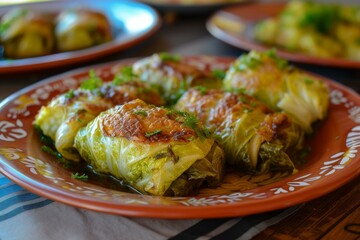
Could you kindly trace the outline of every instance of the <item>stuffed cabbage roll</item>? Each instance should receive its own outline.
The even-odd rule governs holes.
[[[260,22],[256,25],[253,32],[256,40],[269,45],[282,47],[288,50],[302,53],[318,57],[333,58],[338,58],[340,57],[352,59],[360,59],[359,50],[359,38],[357,33],[360,27],[360,7],[356,6],[347,6],[343,4],[321,3],[313,1],[291,0],[286,5],[282,11],[277,15]]]
[[[17,8],[7,13],[2,17],[0,25],[0,40],[3,46],[5,58],[26,58],[44,55],[52,53],[54,49],[55,41],[53,30],[53,23],[49,17],[40,13],[19,8]]]
[[[94,167],[98,172],[109,173],[125,181],[142,193],[161,196],[182,196],[190,194],[195,191],[205,183],[214,187],[218,185],[223,175],[224,165],[224,155],[223,151],[209,134],[207,130],[201,127],[196,119],[187,113],[162,108],[147,104],[141,100],[137,99],[123,105],[119,105],[102,113],[77,133],[74,145],[84,160]]]
[[[164,103],[161,96],[154,90],[143,83],[134,81],[126,81],[120,82],[121,78],[116,78],[114,82],[105,84],[92,72],[90,78],[82,83],[80,88],[55,97],[48,105],[42,107],[35,118],[34,125],[40,128],[43,134],[50,137],[54,141],[57,151],[62,154],[65,158],[70,160],[79,161],[80,157],[73,145],[73,141],[76,134],[79,129],[84,126],[102,112],[116,105],[125,103],[138,98],[155,105],[163,105]]]
[[[62,12],[57,18],[55,31],[57,42],[57,46],[60,51],[68,51],[81,49],[104,43],[110,41],[112,38],[111,26],[107,18],[103,13],[88,9],[72,9]]]
[[[274,113],[265,105],[250,96],[240,93],[225,92],[221,90],[212,90],[202,91],[191,89],[181,97],[175,107],[177,109],[195,114],[204,125],[217,136],[224,149],[227,163],[234,166],[241,171],[256,174],[271,172],[284,172],[293,173],[296,169],[294,164],[296,153],[303,147],[304,137],[303,130],[286,115],[283,113]]]
[[[166,53],[159,53],[135,62],[133,66],[135,74],[139,75],[140,79],[153,85],[158,86],[162,94],[169,105],[174,104],[189,87],[200,86],[212,89],[217,89],[222,87],[222,80],[205,71],[188,64],[182,60],[179,56]]]
[[[242,90],[246,93],[251,95],[268,105],[272,109],[276,111],[283,111],[291,117],[308,132],[311,132],[311,126],[315,121],[324,119],[327,113],[329,98],[329,92],[328,88],[324,82],[317,78],[288,65],[286,61],[278,57],[274,51],[261,52],[251,51],[249,54],[240,56],[232,65],[226,74],[224,81],[225,90]]]

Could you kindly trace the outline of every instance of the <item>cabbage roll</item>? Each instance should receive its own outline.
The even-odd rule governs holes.
[[[242,93],[226,92],[219,90],[213,90],[201,91],[194,89],[189,89],[179,100],[175,108],[182,111],[187,111],[197,116],[204,125],[217,136],[224,149],[227,163],[241,171],[253,174],[258,174],[272,172],[283,172],[292,173],[297,170],[294,164],[296,153],[303,148],[304,140],[304,133],[300,126],[294,123],[288,116],[283,113],[274,113],[266,106],[252,97]]]
[[[263,43],[274,46],[279,46],[291,51],[298,52],[313,56],[327,58],[336,57],[340,57],[344,55],[344,46],[338,41],[331,36],[327,36],[316,31],[312,29],[300,28],[296,26],[285,26],[280,22],[276,19],[267,19],[256,26],[254,30],[254,35],[257,40]]]
[[[7,13],[2,17],[0,25],[0,40],[4,48],[4,55],[8,58],[26,58],[39,56],[49,54],[54,51],[55,39],[53,31],[53,24],[50,18],[43,14],[19,8],[17,8]]]
[[[312,131],[312,123],[325,118],[327,113],[329,98],[329,92],[328,88],[324,82],[314,76],[308,74],[288,65],[286,61],[278,57],[274,51],[261,52],[251,51],[249,54],[240,56],[232,65],[226,74],[224,81],[225,90],[242,90],[247,94],[251,95],[268,105],[273,111],[283,111],[290,116],[304,129],[308,132]]]
[[[153,85],[158,86],[162,94],[169,105],[174,104],[181,96],[189,87],[200,86],[212,89],[217,89],[222,87],[222,80],[216,77],[210,73],[188,64],[182,60],[179,56],[166,53],[159,53],[140,60],[134,63],[133,68],[135,74],[139,75],[140,79]]]
[[[205,183],[212,187],[217,186],[222,179],[224,168],[224,153],[206,129],[202,128],[197,119],[187,113],[167,109],[147,104],[141,100],[137,99],[130,102],[112,108],[102,113],[77,133],[74,145],[84,160],[94,167],[97,172],[109,173],[116,177],[125,181],[142,193],[160,196],[182,196],[190,194],[197,190]]]
[[[110,41],[112,38],[112,33],[111,26],[107,18],[103,13],[92,10],[86,9],[72,9],[61,12],[57,19],[55,31],[57,42],[57,46],[60,51],[68,51],[81,49],[104,43]]]
[[[35,118],[34,125],[40,128],[43,134],[50,137],[54,141],[56,149],[60,153],[67,159],[75,161],[79,161],[80,157],[73,145],[73,141],[76,134],[79,129],[84,126],[102,112],[116,105],[125,103],[132,100],[139,98],[152,104],[157,105],[163,105],[164,102],[161,96],[154,90],[143,83],[135,81],[126,81],[120,82],[121,78],[116,78],[114,82],[103,84],[100,78],[96,77],[92,71],[90,78],[82,83],[81,87],[75,90],[71,90],[52,99],[48,105],[42,107]]]
[[[312,1],[307,1],[293,0],[288,2],[280,14],[260,22],[256,25],[253,32],[256,40],[269,45],[283,47],[288,50],[307,54],[318,57],[333,58],[342,57],[356,60],[360,59],[359,52],[359,40],[358,33],[360,26],[360,7],[356,6],[347,6],[339,4],[320,3]]]

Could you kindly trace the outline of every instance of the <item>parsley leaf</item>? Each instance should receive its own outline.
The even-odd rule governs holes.
[[[120,71],[120,73],[116,75],[112,83],[113,85],[117,86],[130,82],[134,80],[134,78],[135,78],[139,77],[133,72],[133,68],[130,66],[124,66]]]
[[[164,52],[159,53],[158,55],[162,61],[167,61],[180,62],[181,58],[180,55],[174,55]]]
[[[256,55],[253,56],[249,54],[245,54],[241,56],[240,57],[237,62],[237,69],[240,71],[244,71],[248,69],[253,69],[255,68],[262,63],[261,59]]]
[[[147,117],[148,115],[148,114],[145,110],[141,109],[137,110],[133,113],[140,116],[142,116]]]
[[[226,74],[227,73],[223,70],[219,69],[215,69],[212,71],[212,75],[219,79],[223,80],[225,78]]]
[[[65,95],[65,98],[70,99],[74,97],[74,90],[73,89],[69,90]]]
[[[71,178],[72,178],[85,181],[88,180],[88,176],[85,174],[80,175],[77,171],[74,175],[74,173],[71,174]]]
[[[158,130],[153,130],[155,131],[145,133],[145,137],[149,137],[153,136],[162,132],[162,130],[160,129],[156,129]]]
[[[305,84],[309,84],[309,85],[314,83],[314,80],[310,78],[304,78],[304,80]]]
[[[201,94],[201,95],[205,95],[207,90],[207,88],[203,86],[195,86],[194,89],[199,91]]]
[[[266,55],[274,60],[277,65],[279,69],[283,69],[288,66],[288,64],[287,60],[281,58],[277,55],[276,50],[276,49],[272,48],[274,49],[271,49],[265,52]]]
[[[80,88],[86,90],[93,90],[97,89],[103,85],[103,83],[102,79],[98,77],[93,69],[92,68],[89,72],[89,78],[83,82],[81,84]]]

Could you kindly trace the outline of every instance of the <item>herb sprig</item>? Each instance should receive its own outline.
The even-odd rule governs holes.
[[[148,138],[153,136],[162,132],[162,130],[160,129],[156,129],[158,130],[155,130],[151,132],[147,132],[145,133],[145,137],[147,137]]]
[[[158,55],[162,61],[167,61],[180,62],[181,58],[180,55],[178,55],[170,54],[166,52],[162,52],[158,54]]]
[[[95,90],[99,88],[103,85],[103,82],[101,78],[97,76],[94,69],[91,69],[89,72],[89,77],[85,81],[81,83],[80,88],[86,90]]]
[[[197,135],[200,139],[203,139],[212,137],[212,134],[209,129],[200,126],[200,122],[198,118],[194,115],[190,113],[184,111],[180,111],[175,109],[171,109],[165,114],[169,115],[173,115],[175,116],[175,120],[181,123],[185,126],[190,128],[194,130]]]
[[[78,179],[78,180],[87,181],[88,179],[88,175],[84,174],[80,175],[77,171],[76,173],[72,173],[71,176],[71,178]]]
[[[138,76],[133,72],[133,68],[130,66],[124,66],[120,71],[120,73],[115,76],[113,82],[112,80],[112,84],[115,86],[118,86],[135,80]]]

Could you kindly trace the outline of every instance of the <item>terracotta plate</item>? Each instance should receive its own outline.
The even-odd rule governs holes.
[[[255,40],[252,34],[255,24],[266,18],[274,16],[281,12],[284,7],[284,3],[255,3],[242,6],[232,6],[219,11],[218,11],[209,18],[207,22],[207,29],[213,36],[229,44],[242,49],[249,50],[266,50],[273,47],[271,46],[265,45]],[[314,64],[328,66],[352,68],[360,68],[360,61],[337,58],[321,58],[288,51],[278,47],[277,51],[278,55],[289,60],[302,63]]]
[[[27,9],[56,14],[63,9],[67,9],[77,7],[84,7],[103,12],[108,18],[111,23],[114,37],[112,41],[99,45],[81,50],[57,53],[49,55],[31,58],[14,60],[0,59],[0,73],[4,73],[35,70],[57,67],[90,60],[119,51],[124,50],[137,44],[149,37],[159,29],[161,22],[157,12],[150,7],[144,4],[125,0],[117,1],[113,0],[91,1],[81,0],[77,1],[65,0],[64,1],[44,2],[24,4],[21,6]],[[4,6],[0,8],[0,16],[4,14],[17,5],[12,6]]]
[[[112,80],[114,73],[125,64],[131,64],[134,60],[130,59],[111,63],[83,68],[50,78],[28,87],[7,98],[0,104],[0,172],[28,190],[47,198],[77,207],[103,212],[128,216],[166,218],[205,218],[239,216],[258,213],[287,207],[313,199],[334,190],[349,181],[360,173],[360,97],[353,91],[333,81],[323,78],[331,90],[331,102],[328,116],[321,126],[311,142],[312,151],[307,162],[296,174],[268,184],[268,179],[251,179],[247,176],[235,178],[227,175],[222,186],[215,190],[203,189],[199,195],[190,197],[162,197],[146,196],[108,189],[90,182],[85,182],[71,178],[71,172],[59,166],[53,157],[40,150],[41,145],[31,123],[37,111],[53,97],[70,89],[78,86],[79,82],[87,77],[89,69],[94,69],[104,80]],[[186,61],[205,69],[225,69],[234,59],[202,56],[186,57]]]

